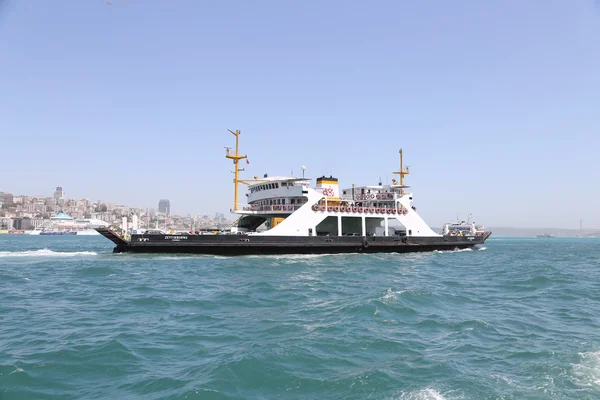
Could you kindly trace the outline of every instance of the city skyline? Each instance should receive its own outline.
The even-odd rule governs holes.
[[[84,201],[98,205],[98,206],[107,205],[140,210],[146,210],[153,213],[162,214],[168,217],[172,215],[177,216],[203,215],[204,217],[215,213],[215,218],[221,218],[226,219],[225,214],[218,212],[211,211],[194,213],[178,214],[170,214],[170,201],[166,199],[160,199],[158,202],[158,207],[142,207],[105,200],[91,199],[87,197],[75,198],[68,198],[64,192],[63,187],[57,186],[55,191],[50,195],[37,193],[36,195],[20,193],[13,193],[0,187],[0,206],[7,205],[23,204],[24,199],[41,202],[46,206],[51,206],[55,208],[54,213],[63,212],[61,207],[65,206],[66,202],[77,202]],[[164,202],[165,209],[161,209],[161,202]]]
[[[590,226],[600,226],[600,218],[595,201],[600,192],[593,183],[600,169],[593,161],[600,139],[596,132],[600,61],[596,39],[600,34],[600,12],[595,1],[560,2],[507,0],[501,4],[464,1],[430,3],[381,1],[376,6],[338,1],[236,3],[235,12],[225,3],[204,4],[183,0],[175,6],[163,1],[133,2],[126,7],[108,7],[102,2],[50,2],[31,5],[10,0],[2,10],[0,57],[5,73],[0,76],[2,146],[13,151],[3,153],[4,165],[16,166],[1,180],[2,190],[30,194],[47,182],[59,181],[73,198],[108,198],[122,204],[156,207],[156,199],[170,198],[173,213],[218,212],[228,214],[233,202],[231,163],[224,158],[223,148],[234,145],[227,129],[242,130],[240,149],[250,160],[242,177],[302,174],[300,167],[306,165],[306,177],[336,176],[343,187],[389,182],[398,163],[396,154],[401,147],[412,172],[407,178],[422,216],[435,227],[469,212],[477,222],[491,226],[544,227],[550,225],[577,228],[581,218]],[[567,206],[555,201],[561,194],[569,196]]]
[[[15,194],[0,190],[0,230],[9,231],[13,229],[20,231],[48,228],[52,220],[67,219],[81,225],[86,221],[101,221],[110,224],[121,224],[123,216],[129,219],[136,215],[141,226],[148,227],[160,227],[187,231],[193,228],[221,228],[226,227],[231,223],[223,214],[215,213],[215,218],[210,218],[210,213],[191,215],[171,215],[168,207],[162,211],[158,209],[133,207],[128,205],[96,200],[82,199],[71,199],[66,196],[63,187],[58,186],[52,196],[44,195],[37,195]]]

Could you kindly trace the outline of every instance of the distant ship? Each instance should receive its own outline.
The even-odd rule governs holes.
[[[539,234],[535,236],[538,238],[551,238],[555,237],[555,235],[546,233],[542,234]]]
[[[79,236],[96,235],[100,234],[93,228],[104,226],[108,226],[107,222],[95,219],[76,219],[62,212],[59,212],[42,226],[27,232],[30,235],[75,235]]]
[[[150,231],[139,233],[135,216],[130,231],[126,219],[122,227],[96,228],[98,232],[116,244],[114,252],[163,253],[191,253],[220,255],[277,254],[322,254],[345,253],[414,252],[471,248],[478,244],[483,244],[491,234],[481,226],[464,222],[443,225],[443,234],[436,234],[418,214],[413,202],[413,195],[404,184],[404,177],[410,171],[402,166],[402,149],[400,159],[399,182],[393,179],[391,185],[353,186],[340,190],[337,178],[322,176],[316,180],[316,186],[312,188],[310,179],[287,176],[268,177],[265,173],[263,179],[239,180],[239,163],[247,157],[239,154],[238,142],[240,131],[232,132],[236,137],[235,153],[227,148],[226,158],[234,161],[234,203],[231,212],[240,216],[228,230],[210,235],[187,232],[166,233],[159,231]],[[238,183],[246,184],[248,188],[246,196],[247,205],[238,205]]]

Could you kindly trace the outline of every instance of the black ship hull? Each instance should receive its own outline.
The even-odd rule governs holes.
[[[149,253],[167,253],[200,254],[230,256],[247,255],[315,254],[368,253],[395,253],[424,252],[438,250],[449,250],[470,248],[484,243],[491,233],[487,232],[482,235],[473,237],[461,236],[444,236],[436,237],[378,236],[360,237],[338,236],[295,237],[283,236],[244,235],[132,235],[131,240],[125,240],[109,229],[99,227],[97,231],[115,243],[115,252]]]

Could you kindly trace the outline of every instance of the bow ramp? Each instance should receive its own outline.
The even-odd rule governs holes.
[[[96,231],[117,245],[118,248],[122,248],[128,246],[130,242],[125,239],[121,236],[109,228],[103,227],[99,227],[101,228],[96,228]]]

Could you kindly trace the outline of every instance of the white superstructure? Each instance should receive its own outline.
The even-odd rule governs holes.
[[[318,178],[313,188],[310,179],[287,176],[264,177],[260,179],[246,180],[239,179],[239,164],[246,156],[239,155],[238,146],[239,131],[232,132],[236,137],[236,148],[234,154],[228,147],[226,157],[233,160],[235,179],[234,206],[231,212],[241,216],[231,227],[231,233],[242,232],[272,236],[337,236],[354,235],[366,236],[381,235],[385,236],[396,235],[420,237],[439,237],[419,215],[413,204],[413,193],[406,190],[410,188],[404,184],[404,175],[409,174],[409,169],[402,166],[402,150],[400,150],[400,170],[393,173],[399,175],[399,183],[394,178],[391,185],[355,186],[340,190],[337,179],[332,176]],[[245,205],[238,205],[238,182],[248,185]]]
[[[293,236],[314,236],[321,235],[340,236],[354,234],[369,236],[376,234],[377,228],[382,227],[385,237],[391,233],[390,227],[397,227],[408,236],[442,236],[435,233],[418,214],[413,205],[413,194],[404,190],[409,187],[398,185],[384,185],[345,188],[340,192],[337,188],[337,179],[324,177],[317,179],[316,187],[311,187],[308,179],[289,177],[268,177],[248,186],[248,204],[232,212],[242,215],[236,228],[242,231],[253,231],[251,224],[243,224],[247,216],[253,216],[257,224],[260,219],[264,220],[267,230],[255,234],[262,235]]]

